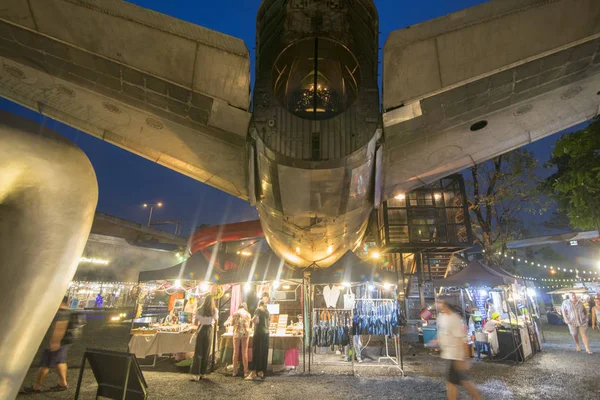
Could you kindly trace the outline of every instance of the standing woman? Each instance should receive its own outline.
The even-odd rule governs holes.
[[[218,322],[218,311],[215,305],[213,296],[209,294],[205,298],[202,304],[196,313],[196,323],[198,327],[194,357],[191,369],[191,374],[197,375],[190,380],[194,381],[198,381],[206,377],[209,354],[210,346],[210,342],[213,325]]]
[[[263,294],[263,300],[260,301],[254,315],[253,321],[254,325],[253,348],[253,369],[249,375],[244,379],[249,380],[254,380],[257,376],[263,380],[267,369],[269,345],[269,326],[270,316],[266,306],[268,299],[268,295],[265,303],[265,297]]]
[[[244,369],[244,376],[247,376],[249,372],[248,363],[249,324],[250,325],[251,316],[247,310],[247,305],[244,301],[232,316],[233,338],[233,377],[237,376],[240,351],[242,356],[242,361]]]
[[[600,330],[600,294],[597,294],[595,298],[595,304],[592,308],[591,312],[592,322],[592,326],[593,330]]]

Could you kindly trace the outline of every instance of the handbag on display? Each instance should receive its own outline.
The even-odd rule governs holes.
[[[345,293],[343,297],[344,303],[344,309],[354,309],[355,295],[351,290],[351,288],[348,288],[346,294]]]

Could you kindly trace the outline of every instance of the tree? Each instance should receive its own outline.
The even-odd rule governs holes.
[[[536,174],[539,163],[530,151],[523,149],[518,149],[471,168],[471,178],[468,182],[469,209],[472,215],[471,220],[476,241],[485,249],[485,263],[497,265],[502,264],[502,257],[498,257],[498,252],[505,253],[507,241],[523,238],[529,232],[522,219],[525,213],[542,214],[546,208],[545,200],[540,194],[538,188],[540,180]]]
[[[550,167],[556,167],[556,172],[546,179],[542,184],[542,188],[557,201],[560,210],[568,216],[571,226],[576,229],[587,230],[597,230],[600,226],[600,116],[585,128],[579,131],[563,135],[557,142],[551,158],[545,166]]]

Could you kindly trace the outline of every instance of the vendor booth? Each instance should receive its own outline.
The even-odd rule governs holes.
[[[133,282],[105,282],[83,281],[72,281],[66,294],[69,300],[69,308],[79,310],[112,308],[124,308],[133,307],[136,299],[131,296],[131,291],[137,284]]]
[[[194,334],[197,328],[194,322],[195,309],[204,296],[210,292],[217,300],[223,296],[226,289],[219,281],[220,277],[220,271],[211,271],[208,262],[201,253],[197,253],[185,261],[175,266],[162,270],[142,271],[139,275],[139,282],[135,290],[137,300],[135,317],[132,321],[131,337],[128,350],[139,358],[154,357],[154,366],[158,356],[174,354],[176,359],[184,359],[192,357],[195,345]]]
[[[129,350],[139,358],[150,356],[156,357],[165,354],[174,354],[176,359],[183,359],[179,366],[190,364],[195,345],[195,311],[206,294],[211,293],[215,299],[219,310],[219,331],[212,339],[211,360],[219,360],[227,365],[232,364],[232,330],[224,325],[243,301],[248,304],[249,312],[253,314],[261,294],[265,292],[270,294],[273,303],[268,306],[271,316],[271,328],[269,358],[269,367],[276,371],[286,368],[296,368],[299,363],[299,353],[303,346],[303,312],[302,308],[303,290],[303,274],[286,266],[279,257],[269,252],[251,257],[234,270],[225,271],[211,267],[203,253],[196,253],[182,264],[162,270],[140,272],[140,280],[136,318],[133,322]],[[249,355],[251,361],[252,328],[251,327]]]
[[[268,307],[270,315],[270,331],[268,364],[270,369],[274,371],[280,371],[284,369],[296,369],[299,364],[299,354],[305,350],[303,343],[304,334],[303,323],[303,273],[290,268],[277,256],[269,252],[249,261],[235,270],[224,273],[221,280],[230,284],[230,316],[237,310],[242,301],[246,301],[252,315],[263,292],[270,293],[271,303]],[[229,326],[220,337],[220,361],[226,365],[232,364],[233,348],[233,330]],[[248,350],[250,363],[252,360],[252,349],[253,333],[251,328]]]
[[[435,281],[435,285],[439,288],[438,294],[454,295],[456,305],[460,307],[468,327],[467,339],[478,352],[479,357],[482,350],[491,359],[496,361],[511,360],[517,362],[523,362],[542,349],[542,337],[538,306],[534,300],[535,291],[527,286],[526,281],[517,278],[499,267],[489,267],[477,260],[473,260],[461,271],[447,278]],[[435,329],[435,325],[429,325],[429,330]]]
[[[310,296],[309,345],[309,373],[314,365],[349,365],[354,373],[356,367],[383,367],[395,369],[403,375],[400,327],[403,319],[397,300],[397,286],[398,278],[396,273],[377,270],[372,264],[365,262],[349,251],[329,269],[313,271],[309,278]]]

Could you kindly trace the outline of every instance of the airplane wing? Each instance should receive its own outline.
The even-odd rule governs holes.
[[[5,0],[0,9],[0,95],[43,114],[241,198],[248,199],[244,164],[246,135],[250,118],[250,65],[248,49],[241,40],[118,0]]]
[[[478,6],[391,33],[385,44],[383,60],[383,85],[384,129],[382,195],[383,199],[408,191],[594,117],[598,113],[600,101],[600,10],[597,0],[493,0]]]

